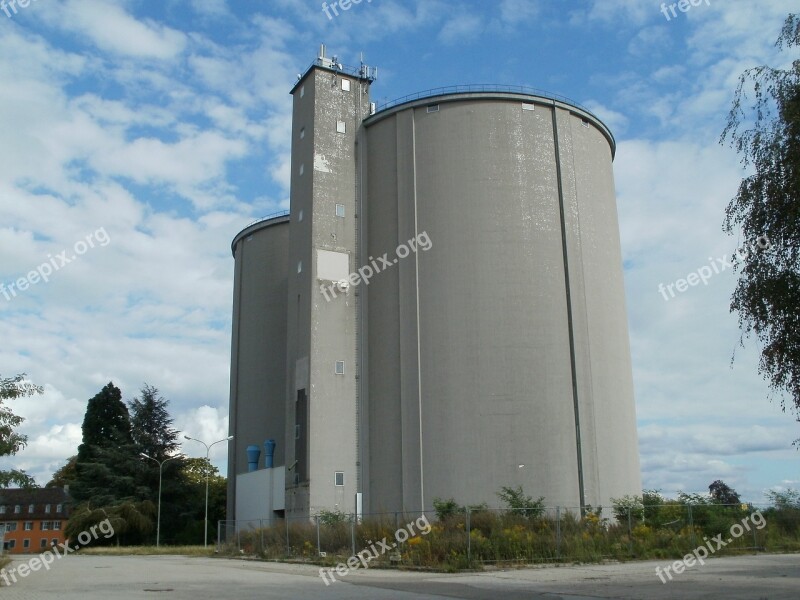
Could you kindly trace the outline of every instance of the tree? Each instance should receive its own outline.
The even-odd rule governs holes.
[[[15,415],[11,409],[3,405],[4,400],[30,396],[42,393],[44,389],[26,380],[26,376],[24,373],[12,378],[0,378],[0,456],[14,456],[27,445],[28,437],[15,431],[25,419]],[[0,470],[0,488],[7,488],[13,485],[21,487],[35,487],[35,480],[23,470],[11,469],[9,470]]]
[[[142,452],[160,461],[174,454],[180,446],[178,439],[178,431],[171,427],[174,420],[170,417],[167,407],[169,402],[159,395],[158,389],[145,383],[141,391],[141,398],[134,398],[129,405],[132,438],[138,452]]]
[[[766,240],[770,251],[752,252],[743,258],[738,282],[731,301],[731,312],[738,312],[742,338],[754,333],[763,345],[758,372],[767,379],[773,393],[781,394],[781,407],[786,411],[786,401],[781,392],[789,392],[791,408],[800,412],[800,253],[800,60],[794,60],[791,67],[785,70],[764,66],[748,69],[740,77],[726,126],[720,141],[729,140],[742,157],[743,166],[751,165],[755,173],[743,179],[736,195],[727,207],[724,228],[730,234],[739,226],[747,240]],[[776,44],[779,49],[800,47],[800,15],[789,14]],[[748,91],[754,95],[748,100]]]
[[[721,480],[717,480],[708,486],[711,498],[714,503],[725,505],[741,505],[740,495]]]
[[[76,463],[76,478],[72,494],[78,501],[91,501],[94,506],[103,506],[135,498],[136,476],[139,466],[131,436],[129,416],[126,405],[122,401],[121,391],[110,382],[99,393],[89,400],[82,428],[83,442],[79,447]]]
[[[63,488],[67,485],[71,485],[76,478],[76,469],[77,455],[74,455],[67,459],[67,463],[56,471],[49,482],[44,486],[48,488],[53,487]]]

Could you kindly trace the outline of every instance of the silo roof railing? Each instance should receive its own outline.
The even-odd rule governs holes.
[[[452,94],[489,92],[512,93],[536,96],[561,102],[578,108],[588,113],[593,114],[589,109],[577,102],[567,97],[531,87],[514,85],[490,84],[463,84],[429,89],[404,96],[378,105],[376,113],[411,101]]]
[[[290,214],[290,210],[282,210],[265,216],[255,220],[250,223],[242,229],[244,230],[256,224],[276,218],[287,216]]]

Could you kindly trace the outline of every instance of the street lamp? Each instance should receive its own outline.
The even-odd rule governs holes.
[[[206,457],[207,461],[205,499],[205,527],[204,546],[207,547],[208,529],[208,508],[209,486],[209,475],[210,467],[209,456],[211,447],[216,444],[232,440],[234,436],[229,436],[223,439],[216,441],[209,445],[199,439],[184,435],[185,439],[198,442],[204,445],[207,451]]]
[[[157,529],[157,548],[160,544],[160,525],[161,503],[162,481],[162,469],[164,464],[170,460],[175,459],[179,457],[171,457],[167,458],[162,461],[159,461],[143,452],[139,454],[145,458],[152,460],[158,464],[159,464],[159,487],[158,496]]]

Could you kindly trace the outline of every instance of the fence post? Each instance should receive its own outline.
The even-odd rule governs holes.
[[[317,543],[317,557],[321,556],[320,532],[320,526],[319,515],[316,515],[315,518],[316,525]]]
[[[234,521],[234,525],[236,529],[237,543],[237,550],[241,551],[241,543],[240,528],[238,524],[238,521]]]
[[[556,506],[556,558],[560,559],[561,533],[561,525],[560,506]]]
[[[221,543],[220,542],[221,538],[222,520],[218,520],[217,535],[217,546],[216,551],[219,552],[221,547]],[[0,543],[0,555],[2,555],[2,543]],[[2,536],[0,536],[0,542],[2,542]]]
[[[286,535],[287,553],[287,557],[291,556],[290,546],[289,531],[289,517],[287,514],[285,518],[286,530]]]
[[[691,533],[692,547],[696,547],[697,543],[696,542],[696,538],[694,530],[693,521],[692,508],[691,504],[687,504],[688,520],[689,525]]]
[[[629,548],[629,553],[632,557],[633,553],[633,549],[632,526],[632,507],[629,506],[627,511],[628,513],[628,526]]]
[[[355,516],[353,513],[351,516],[351,535],[352,551],[352,555],[355,556],[356,555],[355,534]]]
[[[471,514],[469,506],[466,509],[465,525],[465,529],[467,538],[467,564],[468,568],[471,567],[471,527],[470,516]]]

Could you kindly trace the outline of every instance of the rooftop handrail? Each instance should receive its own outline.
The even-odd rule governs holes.
[[[290,210],[283,210],[274,213],[268,214],[268,215],[255,220],[250,223],[242,229],[242,231],[256,224],[272,219],[280,217],[287,216],[290,214]]]
[[[462,84],[428,89],[404,96],[384,103],[378,106],[376,113],[410,101],[450,94],[476,92],[497,92],[514,93],[539,96],[548,99],[566,103],[592,114],[590,110],[579,103],[563,95],[555,94],[536,88],[526,86],[497,84]]]

